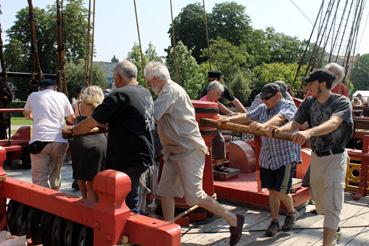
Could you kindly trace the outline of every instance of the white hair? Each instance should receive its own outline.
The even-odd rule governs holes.
[[[124,78],[127,80],[129,80],[133,78],[137,78],[137,67],[131,62],[127,60],[124,60],[120,62],[115,66],[114,71],[115,72],[119,74]]]
[[[343,67],[336,63],[330,63],[326,65],[325,64],[324,69],[325,69],[332,73],[336,76],[336,78],[333,83],[338,83],[342,81],[345,75],[345,71]]]
[[[219,81],[215,80],[211,82],[210,82],[207,87],[207,91],[210,92],[212,90],[218,90],[223,93],[224,89],[224,87]]]
[[[166,82],[170,80],[171,79],[170,74],[166,66],[160,62],[152,61],[147,64],[144,69],[144,77],[148,80],[149,80],[153,78],[157,78],[161,80]]]

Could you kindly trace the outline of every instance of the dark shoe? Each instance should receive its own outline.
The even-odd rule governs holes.
[[[279,223],[276,221],[272,221],[270,225],[267,229],[265,233],[265,236],[270,237],[274,237],[279,230],[280,228]]]
[[[290,231],[293,227],[295,223],[297,217],[297,213],[296,211],[291,214],[287,214],[283,225],[282,228],[283,231]]]
[[[72,184],[72,188],[76,191],[80,190],[79,189],[78,183],[77,180],[74,180]]]
[[[231,226],[230,229],[230,234],[231,232],[230,239],[230,246],[232,246],[236,245],[241,238],[242,234],[243,227],[244,221],[244,216],[239,214],[236,214],[237,220],[237,226]]]

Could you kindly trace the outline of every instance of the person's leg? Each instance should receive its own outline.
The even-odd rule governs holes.
[[[293,200],[291,195],[290,194],[286,194],[284,193],[278,192],[279,199],[283,204],[286,208],[287,209],[287,213],[289,213],[290,214],[295,212]]]
[[[340,220],[340,216],[344,201],[344,188],[345,182],[346,162],[347,160],[346,153],[342,153],[344,154],[332,155],[324,159],[322,163],[326,163],[327,167],[326,171],[323,176],[326,176],[325,197],[325,213],[324,220],[323,243],[324,246],[330,246],[333,242],[335,238],[337,230]]]
[[[277,194],[280,200],[286,208],[288,214],[292,214],[295,212],[294,205],[292,197],[289,193],[291,192],[292,186],[292,179],[295,174],[296,168],[296,163],[292,163],[280,168],[277,172],[277,178],[276,176],[277,181],[276,186]]]
[[[48,144],[47,144],[45,148],[50,148],[50,158],[51,156],[49,163],[49,183],[51,188],[55,190],[59,190],[61,185],[61,167],[64,161],[65,154],[68,147],[68,144],[64,143],[59,143],[53,142]]]
[[[269,204],[271,211],[271,215],[272,221],[278,221],[280,205],[280,201],[278,193],[280,192],[278,192],[273,190],[269,190]]]
[[[85,181],[86,193],[86,198],[87,200],[96,202],[98,201],[98,197],[96,193],[93,188],[93,181]]]
[[[237,220],[236,215],[232,213],[227,210],[213,198],[209,196],[206,196],[198,205],[203,208],[221,217],[226,220],[229,225],[234,227],[237,226]]]
[[[77,180],[80,192],[83,199],[87,199],[87,188],[84,180]]]
[[[227,221],[229,225],[233,227],[237,226],[237,219],[236,215],[228,211],[213,198],[207,195],[202,188],[203,173],[205,160],[205,154],[201,151],[194,151],[180,160],[176,160],[174,163],[184,190],[184,194],[186,202],[189,206],[198,205],[203,208],[221,217]]]
[[[140,212],[139,201],[139,192],[140,178],[143,171],[136,165],[141,165],[143,164],[139,164],[128,167],[125,167],[122,171],[130,177],[131,181],[131,190],[127,196],[126,198],[126,202],[127,206],[131,209],[131,211],[135,213],[139,213]]]
[[[175,208],[175,202],[174,197],[183,197],[183,193],[184,194],[182,185],[178,176],[177,171],[174,165],[173,161],[166,157],[164,157],[164,163],[159,183],[157,187],[157,194],[160,198],[161,202],[161,206],[164,218],[166,221],[170,221],[174,218]]]
[[[336,229],[332,229],[327,227],[324,227],[323,234],[323,246],[332,246],[332,244],[335,238],[336,234]]]
[[[32,183],[45,187],[50,188],[48,181],[48,165],[50,158],[50,157],[47,153],[47,145],[40,153],[36,154],[31,154],[31,163],[32,163],[31,167]]]
[[[315,204],[316,210],[318,214],[324,214],[325,212],[325,194],[326,194],[325,190],[325,186],[326,178],[323,173],[326,173],[326,167],[327,163],[323,162],[320,161],[320,157],[316,156],[314,152],[313,151],[311,155],[310,172],[310,193],[313,200]]]
[[[175,209],[175,201],[173,197],[161,197],[161,204],[163,216],[166,221],[171,221],[174,219]]]

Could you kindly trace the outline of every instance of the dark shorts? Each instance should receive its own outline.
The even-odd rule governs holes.
[[[275,170],[266,169],[264,168],[260,168],[260,175],[262,188],[267,188],[267,189],[276,191],[281,192],[286,194],[290,193],[292,185],[292,178],[295,174],[296,168],[296,163],[292,163]]]

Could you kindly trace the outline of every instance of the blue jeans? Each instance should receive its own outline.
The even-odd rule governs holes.
[[[127,167],[125,167],[120,170],[129,176],[131,180],[131,192],[127,195],[126,199],[126,203],[132,212],[136,213],[140,213],[140,205],[139,196],[140,178],[143,172],[147,171],[148,165],[146,168],[142,163],[138,163],[135,165],[131,165]]]

